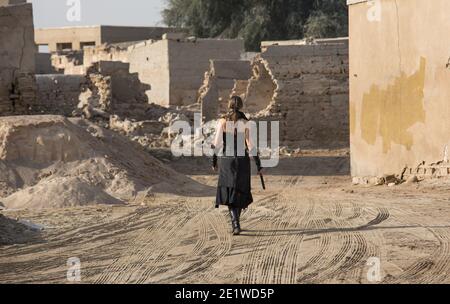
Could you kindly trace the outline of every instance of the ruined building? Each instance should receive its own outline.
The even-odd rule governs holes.
[[[34,41],[34,33],[32,5],[24,3],[26,1],[12,0],[4,0],[0,2],[0,116],[25,113],[29,111],[35,100],[35,83],[34,79],[36,47]]]
[[[350,101],[351,171],[356,180],[367,182],[372,178],[386,174],[398,174],[404,178],[409,175],[426,176],[450,176],[449,156],[450,136],[450,43],[448,32],[450,25],[450,2],[446,0],[423,1],[419,0],[385,0],[373,5],[364,0],[349,0],[350,32]]]
[[[203,120],[206,122],[217,119],[219,113],[224,113],[227,109],[227,104],[231,95],[238,95],[245,99],[248,82],[252,75],[251,62],[246,60],[211,60],[209,69],[205,74],[204,82],[199,91],[199,99],[198,101],[201,105]]]
[[[146,91],[148,102],[164,106],[177,106],[188,105],[196,103],[198,96],[198,89],[202,84],[204,73],[209,69],[210,59],[219,60],[238,60],[244,50],[243,40],[234,39],[207,39],[187,38],[183,33],[166,33],[158,40],[151,40],[132,42],[108,44],[103,44],[99,46],[86,48],[82,51],[73,51],[62,54],[53,54],[51,58],[53,68],[68,75],[84,75],[93,64],[102,61],[110,61],[128,63],[130,74],[136,74],[144,85],[148,87]],[[41,76],[45,78],[54,76]]]
[[[208,119],[217,115],[217,111],[224,111],[224,103],[220,101],[227,95],[236,94],[244,98],[245,102],[244,111],[250,114],[253,119],[280,121],[280,141],[282,145],[294,149],[331,149],[348,147],[349,143],[348,94],[349,90],[348,77],[348,39],[336,39],[317,40],[311,43],[304,41],[286,41],[262,42],[262,53],[252,60],[252,77],[247,80],[241,80],[248,74],[245,61],[232,63],[226,62],[214,62],[210,72],[206,74],[205,83],[201,90],[201,97],[203,115]],[[235,82],[229,82],[233,78]],[[216,102],[210,100],[215,98]]]

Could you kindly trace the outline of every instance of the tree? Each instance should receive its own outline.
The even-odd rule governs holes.
[[[316,0],[309,17],[305,25],[305,30],[304,32],[306,37],[319,38],[342,37],[348,35],[348,21],[347,7],[345,1],[337,0]]]
[[[191,34],[201,38],[244,38],[246,49],[250,51],[258,51],[262,40],[278,40],[299,39],[312,36],[318,38],[329,37],[346,36],[348,30],[346,0],[168,0],[167,7],[162,13],[164,21],[168,26],[181,27],[188,29]]]

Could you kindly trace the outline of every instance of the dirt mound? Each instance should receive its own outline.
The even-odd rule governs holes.
[[[88,205],[89,204],[116,204],[135,200],[151,192],[192,193],[193,189],[201,189],[200,185],[167,167],[144,151],[136,144],[117,134],[99,127],[83,119],[68,119],[58,116],[20,116],[0,118],[0,194],[1,200],[7,208],[49,208]]]
[[[9,245],[13,244],[24,243],[28,241],[33,238],[36,234],[36,232],[31,230],[26,226],[16,221],[6,217],[0,214],[0,246]]]

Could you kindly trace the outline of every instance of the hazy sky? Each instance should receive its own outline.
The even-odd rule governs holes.
[[[89,25],[130,25],[143,26],[162,25],[161,11],[164,7],[166,0],[80,0],[81,10],[81,20],[72,22],[67,19],[67,11],[71,8],[66,4],[75,0],[27,0],[33,3],[34,11],[34,20],[36,28],[49,27],[74,26]]]

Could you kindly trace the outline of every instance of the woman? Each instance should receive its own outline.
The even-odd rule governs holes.
[[[213,145],[215,151],[213,159],[213,170],[217,172],[217,154],[221,155],[221,159],[219,173],[219,178],[216,197],[216,209],[221,205],[228,206],[234,235],[241,234],[240,217],[242,209],[246,209],[253,201],[251,190],[251,171],[249,151],[253,151],[257,151],[252,138],[251,133],[253,134],[249,128],[241,128],[248,120],[244,113],[240,112],[243,106],[243,102],[241,98],[237,96],[233,96],[229,102],[228,107],[229,111],[218,121],[215,139]],[[262,174],[261,169],[261,162],[256,152],[253,155],[259,174]],[[227,137],[229,141],[234,138],[234,143],[227,142]],[[241,147],[245,151],[238,151]],[[247,127],[251,124],[246,124]]]

